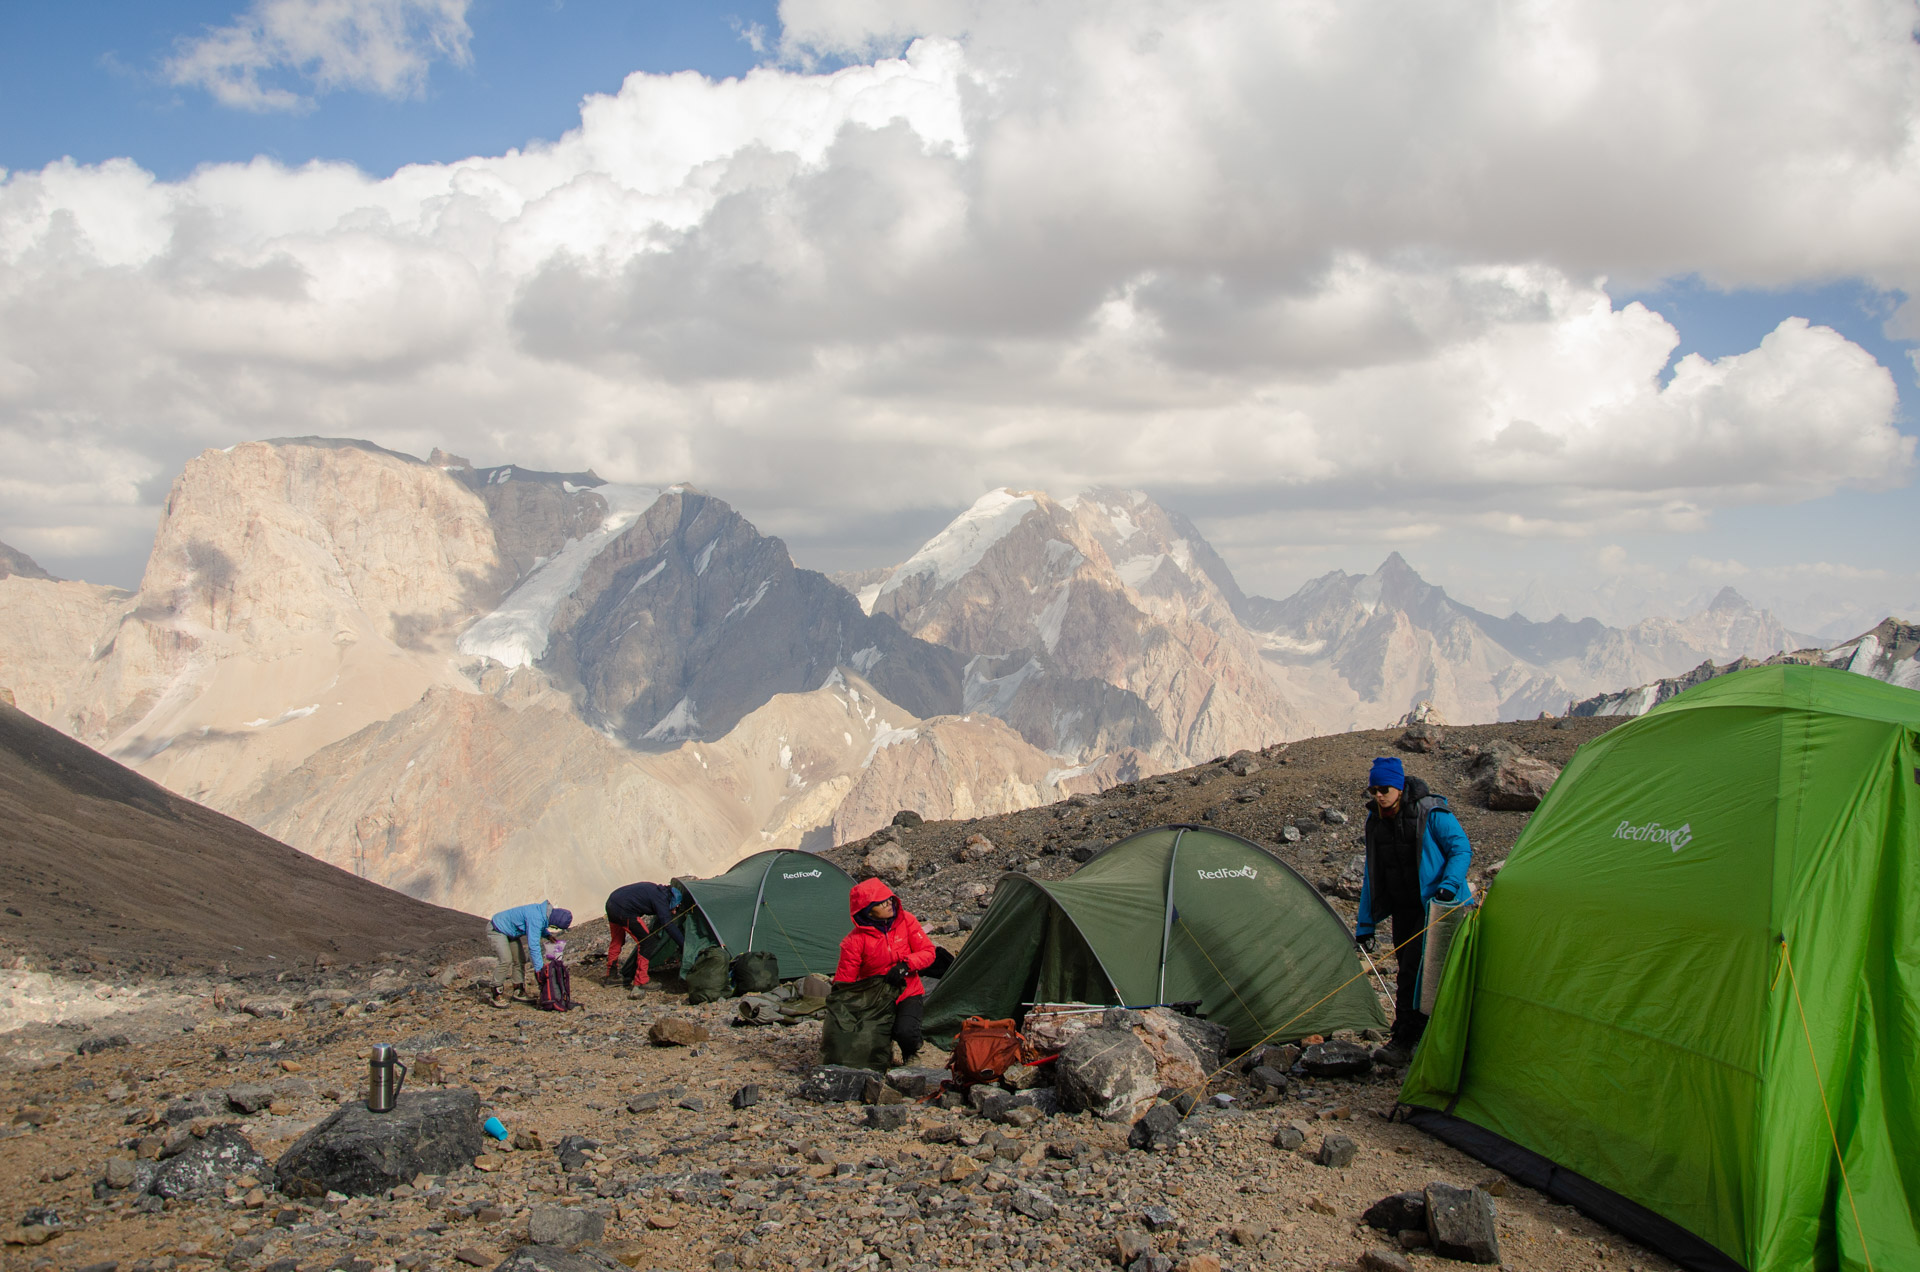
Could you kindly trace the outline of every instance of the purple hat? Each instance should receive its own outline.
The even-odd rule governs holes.
[[[549,927],[565,930],[570,928],[573,920],[571,911],[564,908],[554,907],[550,912],[548,920]]]

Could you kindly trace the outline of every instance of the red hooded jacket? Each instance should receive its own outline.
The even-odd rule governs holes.
[[[931,965],[936,951],[918,921],[907,911],[889,887],[876,877],[856,883],[849,895],[850,914],[855,917],[853,930],[843,938],[834,982],[848,983],[887,973],[899,962],[905,962],[913,974]],[[897,913],[886,931],[860,923],[857,916],[864,908],[886,899],[894,899]],[[926,992],[918,974],[910,976],[895,1002]]]

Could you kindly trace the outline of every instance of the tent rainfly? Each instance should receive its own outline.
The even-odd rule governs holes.
[[[682,957],[684,967],[708,944],[720,943],[735,954],[758,950],[777,954],[780,978],[789,979],[815,973],[831,976],[837,964],[839,943],[851,927],[846,901],[854,882],[845,872],[822,857],[799,850],[773,850],[752,854],[721,875],[709,878],[676,877],[673,882],[687,894],[692,910]]]
[[[1700,685],[1582,747],[1530,821],[1482,905],[1453,943],[1432,1021],[1401,1093],[1414,1123],[1701,1272],[1920,1268],[1920,693],[1846,672],[1779,664],[1734,673]]]
[[[924,1032],[939,1045],[948,1046],[969,1016],[1021,1019],[1025,1003],[1062,1001],[1135,1005],[1198,1000],[1207,1018],[1227,1026],[1236,1049],[1265,1039],[1382,1026],[1386,1023],[1346,925],[1314,888],[1291,869],[1243,838],[1198,825],[1149,829],[1114,844],[1066,879],[1048,882],[1013,873],[1001,879],[988,912],[926,1004]]]

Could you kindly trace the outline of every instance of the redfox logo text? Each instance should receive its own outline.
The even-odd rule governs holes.
[[[1645,841],[1667,845],[1676,853],[1693,839],[1689,822],[1677,828],[1669,828],[1656,821],[1637,826],[1633,825],[1630,820],[1622,820],[1613,834],[1613,838],[1640,841]]]
[[[823,873],[819,870],[815,869],[810,871],[791,873],[783,873],[783,879],[787,880],[791,880],[803,878],[821,878]]]
[[[1201,869],[1196,872],[1201,879],[1214,880],[1230,878],[1240,878],[1253,879],[1257,877],[1257,869],[1251,866],[1244,866],[1236,869],[1223,868],[1211,871]]]

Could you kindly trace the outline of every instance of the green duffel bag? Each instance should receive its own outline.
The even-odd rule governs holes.
[[[822,1063],[885,1072],[893,1066],[891,1032],[895,1017],[895,1000],[900,990],[880,976],[849,983],[835,983],[826,1001],[822,1038]]]
[[[765,993],[771,991],[779,985],[778,958],[774,953],[763,951],[750,951],[737,956],[732,963],[732,975],[735,994]]]
[[[687,1000],[689,1004],[698,1004],[720,1000],[729,996],[729,960],[726,947],[718,945],[710,945],[701,949],[684,975],[687,986]]]

